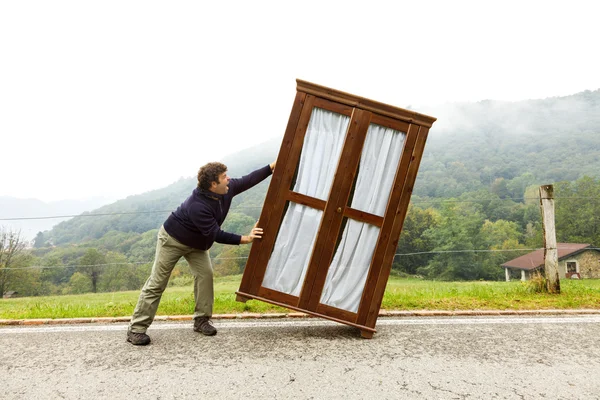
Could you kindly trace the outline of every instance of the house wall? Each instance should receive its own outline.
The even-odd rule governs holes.
[[[569,256],[559,261],[558,265],[560,277],[565,279],[566,275],[566,263],[569,261],[575,261],[578,263],[579,273],[582,278],[593,278],[600,279],[600,252],[596,250],[587,250],[574,256]]]
[[[531,279],[534,274],[541,273],[542,277],[544,274],[542,270],[538,269],[532,271],[508,268],[505,268],[505,279],[507,282],[515,279],[517,280],[526,281]]]

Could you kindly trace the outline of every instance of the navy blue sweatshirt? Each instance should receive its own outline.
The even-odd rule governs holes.
[[[192,194],[168,217],[163,226],[167,233],[181,243],[200,250],[208,250],[215,242],[234,245],[240,245],[241,235],[225,232],[220,228],[227,215],[233,197],[256,185],[273,173],[268,165],[238,179],[230,179],[228,193],[223,195],[216,194],[210,191],[197,188],[193,190]]]

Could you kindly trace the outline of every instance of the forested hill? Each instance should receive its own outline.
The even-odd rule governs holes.
[[[516,102],[483,101],[475,103],[452,104],[418,111],[438,117],[429,136],[415,188],[415,195],[433,197],[454,197],[481,189],[488,190],[502,197],[521,198],[527,186],[562,181],[573,181],[585,175],[597,177],[600,166],[600,90],[582,92],[571,96]],[[134,232],[141,233],[159,227],[170,211],[179,205],[197,184],[194,176],[176,182],[164,188],[127,198],[95,210],[90,214],[126,212],[133,213],[100,217],[77,217],[58,225],[44,236],[44,240],[57,244],[77,242],[100,238],[109,231]],[[239,176],[272,161],[276,156],[282,138],[271,141],[232,155],[222,160],[228,166],[232,176]],[[257,218],[269,180],[255,189],[236,198],[235,211]]]
[[[503,191],[508,190],[513,198],[522,196],[527,185],[576,180],[583,175],[598,176],[600,168],[600,90],[582,92],[571,96],[514,102],[483,101],[476,103],[454,104],[423,111],[439,118],[431,130],[415,187],[415,194],[422,196],[441,197],[454,197],[466,192],[486,188]]]

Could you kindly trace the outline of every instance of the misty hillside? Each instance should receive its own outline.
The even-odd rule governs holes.
[[[68,220],[69,218],[34,219],[24,220],[5,220],[15,218],[70,215],[76,215],[88,210],[95,209],[105,204],[112,203],[114,200],[98,197],[85,200],[63,200],[50,202],[46,202],[36,199],[24,199],[5,196],[0,196],[0,218],[5,219],[0,221],[0,226],[13,230],[20,230],[22,236],[27,240],[32,240],[38,232],[48,230],[62,221]]]
[[[46,232],[45,239],[54,244],[59,244],[99,238],[109,231],[134,232],[141,233],[160,227],[171,211],[178,207],[185,198],[191,194],[197,183],[197,179],[195,175],[188,178],[182,178],[168,186],[141,194],[131,196],[83,214],[79,217],[63,222],[54,227],[50,232]],[[221,161],[228,166],[228,172],[231,177],[238,177],[244,175],[275,160],[281,143],[281,139],[273,139],[267,142],[234,154],[224,157]],[[268,186],[269,179],[262,183],[253,191],[237,196],[233,203],[233,208],[244,200],[257,208],[261,205]],[[125,213],[98,217],[91,217],[90,214],[113,214],[116,213]],[[253,209],[253,216],[257,218],[260,210]],[[254,201],[245,197],[254,196]]]
[[[414,192],[417,196],[438,197],[455,197],[465,193],[483,189],[504,197],[521,198],[527,186],[562,181],[573,181],[585,175],[597,177],[600,168],[600,90],[579,93],[571,96],[516,102],[483,101],[475,103],[453,104],[419,111],[438,118],[429,135]],[[136,232],[140,233],[159,227],[171,211],[186,198],[196,185],[196,178],[192,176],[163,188],[121,200],[93,211],[92,213],[136,212],[136,214],[95,217],[78,217],[60,224],[45,235],[47,239],[56,244],[83,241],[100,237],[109,231]],[[274,160],[280,145],[280,138],[229,156],[222,160],[229,168],[230,176],[240,176]],[[257,218],[270,179],[253,190],[236,197],[232,210]]]
[[[447,106],[425,111],[439,118],[431,131],[426,147],[414,193],[421,196],[442,197],[452,197],[481,188],[508,185],[512,196],[522,196],[526,185],[550,183],[566,180],[571,182],[584,175],[597,176],[600,167],[600,90],[582,92],[571,96],[516,102],[486,101]]]

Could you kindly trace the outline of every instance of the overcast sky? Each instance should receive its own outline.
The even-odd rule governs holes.
[[[490,99],[514,101],[567,95],[600,88],[597,18],[593,1],[372,1],[215,1],[0,1],[0,196],[40,199],[46,201],[104,196],[116,199],[166,186],[181,177],[194,176],[200,165],[283,134],[295,94],[295,82],[298,78],[401,107],[411,106],[416,111],[425,106]]]

